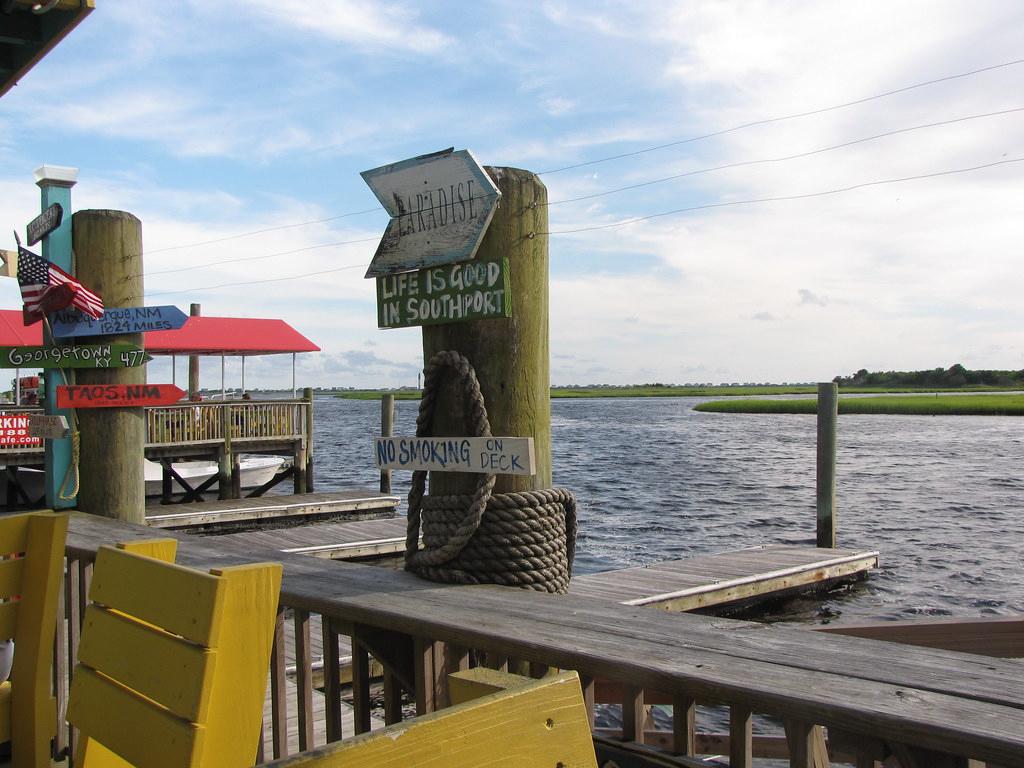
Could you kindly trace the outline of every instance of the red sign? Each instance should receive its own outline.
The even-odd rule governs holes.
[[[21,445],[29,447],[35,447],[41,445],[40,439],[29,434],[29,418],[27,414],[0,414],[0,444],[7,445]]]
[[[101,384],[97,385],[78,385],[60,386],[56,388],[58,408],[134,407],[172,405],[185,395],[185,391],[172,384],[152,384],[130,385]]]

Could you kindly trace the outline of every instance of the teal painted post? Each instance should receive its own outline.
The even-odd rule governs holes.
[[[35,170],[35,180],[41,191],[41,211],[56,202],[64,209],[61,225],[42,240],[42,256],[66,272],[73,274],[72,257],[72,233],[71,188],[76,182],[79,169],[45,165]],[[45,470],[45,495],[46,505],[54,510],[74,507],[78,501],[75,497],[61,498],[61,488],[72,464],[72,443],[71,438],[45,440],[44,458]],[[48,369],[44,374],[46,393],[45,414],[64,414],[69,425],[74,425],[72,411],[56,409],[56,386],[65,384],[64,377],[65,373],[73,381],[74,372],[63,372],[59,369]],[[44,345],[48,346],[55,343],[44,325]],[[69,487],[77,493],[77,488],[69,480]]]

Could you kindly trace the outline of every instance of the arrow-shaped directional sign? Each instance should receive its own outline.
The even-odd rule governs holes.
[[[500,191],[468,150],[455,151],[450,149],[362,172],[362,177],[391,217],[385,232],[365,276],[372,277],[465,261],[474,258],[500,196]]]
[[[189,317],[177,307],[167,306],[116,308],[108,308],[100,318],[94,319],[76,310],[59,311],[50,316],[51,327],[54,337],[61,338],[81,336],[126,334],[157,330],[172,330],[182,327]]]
[[[122,407],[159,406],[175,404],[185,394],[183,390],[172,384],[117,385],[113,384],[99,384],[95,385],[79,385],[57,386],[57,409],[72,408]]]
[[[130,344],[116,343],[118,344],[104,344],[50,347],[37,346],[21,347],[0,347],[0,368],[26,368],[30,367],[53,368],[110,368],[137,367],[153,359],[137,346]]]
[[[59,203],[53,203],[41,213],[26,226],[27,244],[29,246],[36,244],[45,236],[59,227],[62,221],[63,209]]]
[[[50,439],[61,439],[69,436],[69,429],[66,417],[62,415],[28,414],[28,434],[34,437]]]

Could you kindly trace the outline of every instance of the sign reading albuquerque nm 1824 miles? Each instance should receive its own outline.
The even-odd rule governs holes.
[[[379,469],[440,471],[495,474],[536,475],[536,465],[533,438],[511,437],[389,437],[376,439],[376,461]]]
[[[164,306],[116,308],[107,308],[99,319],[94,319],[76,310],[61,310],[50,315],[50,319],[53,335],[62,338],[81,336],[127,334],[159,330],[174,330],[182,327],[188,319],[187,315],[175,306]]]
[[[471,261],[452,265],[377,277],[378,328],[392,328],[430,325],[488,318],[509,317],[511,313],[511,298],[509,292],[509,271],[507,258],[496,262]]]
[[[362,172],[362,177],[391,217],[366,274],[367,278],[465,261],[473,259],[494,212],[500,191],[469,151],[449,149]]]
[[[153,359],[140,348],[130,344],[105,344],[50,347],[35,346],[19,347],[0,347],[0,368],[20,368],[29,367],[52,368],[106,368],[137,367]]]

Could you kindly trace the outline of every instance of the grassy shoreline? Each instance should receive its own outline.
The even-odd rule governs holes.
[[[937,394],[933,397],[919,396],[888,396],[853,398],[839,398],[838,409],[839,414],[947,415],[1024,416],[1024,395],[1014,394],[986,395],[973,395]],[[766,400],[750,399],[712,401],[699,404],[694,409],[703,412],[757,414],[816,414],[817,399]]]
[[[590,387],[559,387],[551,389],[551,399],[574,398],[671,397],[747,397],[763,395],[814,395],[817,391],[816,385],[768,385],[764,386],[612,386]],[[1005,391],[1005,388],[977,386],[953,389],[862,387],[845,387],[840,390],[840,394],[874,394],[996,392]],[[384,394],[393,394],[397,400],[419,400],[421,392],[417,390],[406,389],[402,390],[349,390],[332,393],[337,397],[345,399],[378,400]]]

